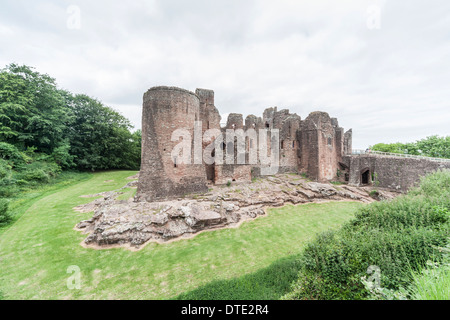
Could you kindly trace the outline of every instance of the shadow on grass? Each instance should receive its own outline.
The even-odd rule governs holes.
[[[217,280],[191,291],[182,294],[174,298],[176,300],[278,300],[284,295],[289,292],[290,286],[293,281],[297,279],[301,264],[299,260],[300,255],[293,255],[278,260],[268,267],[251,274],[245,275],[241,277],[228,280]]]

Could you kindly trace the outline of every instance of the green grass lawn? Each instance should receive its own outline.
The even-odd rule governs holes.
[[[93,200],[79,196],[117,189],[129,182],[126,178],[137,173],[131,171],[99,172],[73,185],[64,184],[49,191],[43,191],[42,195],[22,204],[24,208],[18,220],[5,230],[0,231],[0,292],[4,299],[132,299],[209,298],[276,299],[286,293],[289,283],[295,279],[297,269],[296,258],[307,241],[313,238],[316,233],[331,228],[335,228],[351,218],[361,204],[353,202],[339,202],[286,207],[269,210],[267,216],[243,223],[239,228],[205,232],[192,239],[178,241],[163,245],[152,243],[136,253],[125,249],[96,250],[83,248],[80,244],[86,236],[72,229],[77,223],[91,217],[93,213],[85,214],[74,211],[73,207]],[[66,273],[69,266],[78,266],[81,271],[81,289],[68,290],[67,281],[72,274]],[[128,190],[130,197],[135,191]]]

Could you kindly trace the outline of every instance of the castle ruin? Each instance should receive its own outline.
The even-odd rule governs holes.
[[[90,235],[84,240],[83,245],[108,247],[127,246],[138,249],[150,241],[162,242],[189,237],[202,231],[235,226],[240,222],[264,215],[266,207],[279,207],[289,203],[294,205],[322,201],[358,201],[364,203],[391,199],[415,186],[422,176],[438,170],[450,169],[450,160],[421,157],[412,158],[401,155],[389,155],[366,152],[352,151],[352,130],[344,132],[336,119],[323,112],[313,112],[304,120],[288,111],[270,107],[264,111],[262,117],[250,115],[244,120],[242,114],[230,114],[226,124],[221,127],[221,117],[214,104],[214,91],[197,88],[196,93],[173,87],[153,87],[144,94],[142,136],[142,160],[139,181],[133,181],[118,190],[101,193],[103,197],[76,208],[83,213],[95,212],[92,218],[78,223],[76,229]],[[118,200],[123,190],[137,184],[138,188],[134,201]],[[343,182],[339,187],[326,182],[331,180]],[[267,175],[271,175],[264,179],[252,179]],[[225,184],[230,187],[219,187]]]
[[[176,130],[184,129],[191,137],[201,133],[202,136],[213,129],[225,135],[228,130],[242,130],[247,133],[250,129],[267,132],[267,151],[269,155],[274,148],[278,149],[277,173],[290,173],[305,174],[310,180],[324,181],[348,179],[348,174],[343,173],[346,169],[342,162],[345,155],[352,151],[352,130],[346,132],[339,126],[337,118],[331,118],[326,112],[312,112],[304,121],[296,113],[292,114],[286,109],[278,111],[277,107],[265,109],[261,118],[251,114],[244,120],[241,114],[230,114],[225,127],[220,126],[221,117],[214,103],[214,90],[197,89],[195,93],[180,88],[159,86],[151,88],[144,94],[142,124],[142,158],[140,175],[136,200],[149,202],[182,197],[187,194],[206,192],[209,184],[226,184],[230,182],[242,183],[251,182],[253,178],[259,177],[267,165],[258,158],[257,162],[248,161],[262,136],[257,139],[250,135],[245,137],[244,145],[240,150],[237,138],[230,142],[225,140],[220,144],[222,156],[215,154],[216,149],[212,151],[212,157],[233,157],[233,163],[222,161],[207,163],[203,160],[183,163],[172,153],[179,141],[172,136]],[[204,152],[211,141],[201,140],[200,144],[193,142],[190,149],[192,153],[190,158],[195,159],[195,151]],[[278,139],[273,139],[271,132],[278,132]],[[201,127],[196,127],[196,123],[201,123]],[[212,138],[213,143],[217,136]]]

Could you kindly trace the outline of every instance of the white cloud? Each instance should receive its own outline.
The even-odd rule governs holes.
[[[372,0],[322,1],[181,1],[132,1],[125,6],[119,1],[16,1],[3,1],[0,16],[0,64],[5,65],[12,62],[25,63],[53,76],[61,86],[73,92],[90,94],[120,111],[140,128],[142,94],[150,87],[157,85],[172,85],[194,90],[198,87],[213,89],[216,93],[216,105],[221,113],[237,113],[261,115],[265,107],[287,108],[304,118],[314,110],[327,111],[347,129],[353,128],[355,147],[362,148],[377,142],[411,141],[433,134],[448,135],[450,92],[448,85],[450,70],[450,32],[449,3],[445,1],[376,1]],[[68,5],[79,6],[81,14],[81,30],[67,29]],[[381,8],[380,29],[367,29],[368,9],[372,4]]]

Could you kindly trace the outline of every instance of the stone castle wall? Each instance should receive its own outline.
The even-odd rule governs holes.
[[[265,109],[261,118],[250,114],[244,119],[242,114],[230,113],[225,128],[220,127],[221,116],[214,104],[214,91],[206,89],[197,89],[195,93],[175,87],[153,87],[144,94],[142,125],[142,156],[141,171],[136,200],[152,201],[179,197],[189,193],[206,191],[208,183],[220,184],[251,182],[252,178],[260,175],[264,167],[260,160],[262,155],[257,153],[258,162],[249,164],[250,158],[250,150],[258,150],[259,141],[251,136],[246,136],[243,156],[245,160],[244,164],[238,162],[237,137],[234,142],[223,141],[224,164],[206,164],[203,159],[200,164],[182,164],[179,159],[173,158],[172,151],[180,141],[172,141],[172,133],[178,129],[187,129],[194,138],[194,122],[202,121],[202,127],[198,129],[202,135],[209,129],[215,129],[223,134],[228,130],[242,130],[246,132],[253,128],[258,134],[260,129],[266,129],[268,137],[267,156],[272,154],[274,143],[278,143],[279,155],[279,164],[278,173],[306,173],[311,180],[323,181],[336,179],[339,164],[346,150],[351,150],[351,130],[344,134],[344,130],[338,126],[337,120],[322,112],[313,112],[304,120],[296,114],[292,114],[286,109],[278,111],[277,107]],[[275,129],[279,130],[279,141],[271,141],[271,132]],[[217,138],[213,137],[210,141],[203,141],[199,144],[203,150]],[[224,162],[228,153],[233,154],[234,164]],[[194,149],[198,144],[192,143],[191,159],[194,160]]]
[[[344,160],[350,168],[349,184],[355,186],[360,186],[365,184],[369,184],[402,192],[405,192],[418,183],[421,177],[434,172],[440,169],[450,169],[450,162],[438,162],[425,159],[421,159],[374,155],[367,154],[365,155],[359,155],[347,156]],[[368,172],[369,179],[368,183],[364,183],[362,175]]]
[[[145,93],[144,98],[142,121],[142,155],[140,176],[137,196],[138,200],[152,201],[164,199],[170,197],[177,197],[194,192],[203,192],[208,190],[206,183],[207,179],[205,169],[203,165],[181,163],[180,159],[172,158],[171,152],[179,142],[172,141],[172,133],[177,129],[187,129],[193,137],[194,133],[194,122],[200,119],[200,101],[197,95],[186,90],[170,87],[155,87]],[[193,160],[193,147],[191,156]]]

